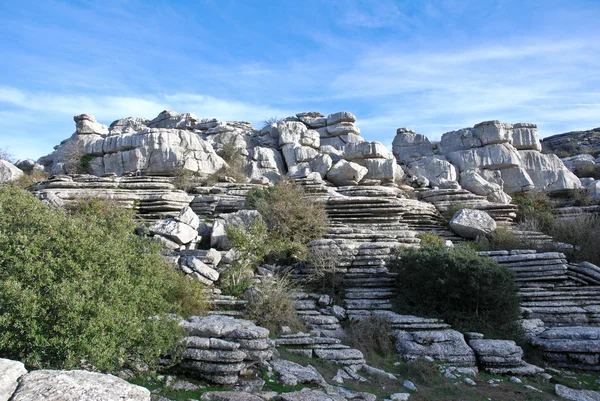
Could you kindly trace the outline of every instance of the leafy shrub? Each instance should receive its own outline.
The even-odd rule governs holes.
[[[227,166],[223,167],[216,172],[209,176],[207,182],[209,185],[213,185],[221,180],[222,178],[227,177],[233,178],[237,182],[247,182],[248,179],[244,171],[244,157],[240,149],[233,144],[223,144],[222,148],[218,151],[218,155],[227,163]]]
[[[493,231],[489,239],[489,243],[488,250],[503,250],[524,249],[528,249],[529,247],[522,243],[522,241],[509,229],[505,227],[499,227]]]
[[[282,276],[264,277],[262,281],[254,286],[254,291],[251,291],[246,308],[246,312],[249,318],[257,321],[258,324],[267,328],[272,332],[276,332],[283,326],[288,326],[295,330],[303,330],[304,326],[297,313],[294,307],[295,302],[290,296],[294,288],[288,276]]]
[[[396,352],[392,336],[392,330],[388,321],[382,316],[372,315],[367,318],[357,321],[352,321],[346,328],[346,334],[344,339],[344,343],[352,347],[360,350],[367,359],[373,359],[375,356],[384,357],[395,354]]]
[[[490,336],[501,334],[513,334],[514,322],[519,318],[519,305],[513,271],[499,265],[492,259],[478,256],[474,250],[462,246],[451,248],[440,246],[433,246],[419,249],[398,250],[388,265],[391,270],[398,273],[397,284],[400,293],[396,307],[399,312],[422,314],[442,318],[459,330],[482,332]]]
[[[554,216],[552,213],[552,206],[550,198],[544,192],[538,191],[529,191],[517,196],[514,196],[512,202],[518,206],[517,215],[517,221],[533,220],[537,222],[538,227],[544,232],[549,232],[554,224]]]
[[[289,263],[295,259],[305,260],[307,256],[306,244],[312,240],[322,238],[327,231],[328,224],[324,207],[307,198],[302,188],[290,181],[282,180],[277,185],[266,188],[253,188],[248,194],[246,201],[246,207],[258,210],[263,217],[269,230],[269,240],[271,244],[271,258],[283,263]]]
[[[575,261],[587,261],[600,266],[600,250],[597,248],[600,243],[600,216],[583,213],[573,218],[567,219],[562,219],[553,226],[551,233],[555,240],[568,243],[575,247],[571,255]]]
[[[131,210],[103,206],[101,201],[90,201],[83,207],[70,213],[46,206],[28,192],[16,187],[0,188],[0,355],[21,361],[34,368],[76,368],[85,363],[99,370],[115,370],[131,363],[154,364],[158,357],[174,347],[183,334],[176,320],[169,317],[171,313],[193,312],[198,314],[203,308],[201,287],[178,273],[161,255],[162,247],[158,242],[132,234],[136,225]]]
[[[588,177],[596,179],[600,179],[600,165],[597,165],[587,164],[585,165],[575,169],[574,173],[579,177],[581,178]]]
[[[421,247],[439,246],[443,246],[445,242],[444,238],[438,235],[433,232],[425,232],[427,233],[418,234],[417,236],[421,241],[420,243]]]
[[[585,188],[579,188],[577,189],[572,189],[568,190],[566,194],[567,198],[571,200],[571,206],[588,206],[593,205],[596,203]]]
[[[228,225],[226,228],[227,235],[232,246],[235,250],[235,257],[230,268],[224,271],[220,278],[221,288],[225,294],[236,295],[240,295],[249,287],[253,284],[253,273],[256,268],[263,260],[268,250],[267,231],[267,227],[262,219],[258,218],[251,222],[248,227]]]

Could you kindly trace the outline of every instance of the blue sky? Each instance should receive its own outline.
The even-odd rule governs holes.
[[[166,108],[203,117],[252,121],[256,127],[267,117],[284,116],[314,109],[326,114],[342,110],[353,111],[365,138],[391,144],[396,128],[406,126],[435,139],[443,133],[487,120],[538,123],[542,136],[600,126],[600,0],[520,0],[448,0],[432,1],[352,0],[252,0],[141,1],[133,0],[73,1],[0,1],[0,148],[6,148],[18,158],[39,158],[74,132],[73,114],[90,113],[103,123],[130,116],[152,118]]]

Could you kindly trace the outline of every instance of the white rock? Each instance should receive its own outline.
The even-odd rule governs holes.
[[[74,121],[76,122],[76,133],[80,135],[92,134],[103,135],[108,135],[109,132],[107,126],[102,124],[98,123],[92,115],[87,114],[83,114],[74,117]]]
[[[325,177],[337,186],[356,185],[368,173],[368,169],[355,163],[344,160],[339,160],[330,170]]]
[[[150,392],[145,388],[131,384],[117,377],[111,375],[85,371],[64,371],[38,370],[27,374],[20,379],[20,384],[10,401],[37,401],[41,400],[52,401],[150,401]]]
[[[338,136],[350,134],[360,135],[360,131],[353,123],[347,122],[341,122],[333,125],[329,125],[326,127],[328,135],[334,136]]]
[[[330,155],[322,153],[324,154],[320,154],[310,161],[309,166],[310,164],[310,170],[319,174],[323,178],[324,178],[333,165],[333,161]]]
[[[523,192],[531,190],[535,187],[534,183],[532,179],[526,170],[519,166],[514,167],[506,168],[499,170],[501,174],[501,179],[503,183],[503,188],[505,192],[509,194]]]
[[[194,230],[198,230],[200,223],[200,219],[192,209],[191,207],[187,206],[183,208],[179,215],[174,218],[175,220],[186,224],[193,228]]]
[[[460,183],[463,188],[477,195],[486,196],[494,192],[500,191],[501,187],[497,184],[491,183],[487,181],[474,170],[467,170],[460,173]]]
[[[346,160],[353,161],[357,159],[371,159],[375,158],[392,159],[393,155],[389,152],[381,142],[362,142],[358,143],[351,143],[346,146],[344,150],[344,157]]]
[[[393,141],[392,148],[393,153],[398,163],[403,164],[408,164],[419,159],[433,155],[433,150],[432,145],[428,138],[421,134],[416,134],[415,131],[404,128],[399,128]]]
[[[513,125],[512,136],[512,142],[514,147],[518,150],[534,150],[541,151],[542,147],[540,142],[538,130],[536,124],[519,123]]]
[[[0,358],[0,401],[8,401],[13,394],[18,384],[17,380],[27,373],[23,363],[16,361]]]
[[[449,161],[457,167],[461,171],[473,169],[501,169],[511,167],[517,167],[521,165],[521,158],[518,151],[511,145],[507,143],[492,144],[477,148],[456,151],[445,154]]]
[[[581,183],[578,177],[568,170],[557,156],[553,154],[544,154],[534,151],[526,150],[524,151],[519,151],[522,161],[522,165],[524,169],[530,176],[534,184],[536,189],[548,191],[567,189],[572,189],[581,188]]]
[[[402,386],[408,389],[409,390],[413,391],[417,391],[417,387],[414,384],[414,383],[408,380],[404,380],[406,381],[403,381]]]
[[[410,393],[395,393],[390,396],[390,400],[395,401],[408,401],[410,397]]]
[[[576,401],[600,401],[600,392],[589,390],[576,390],[560,384],[555,384],[555,393],[559,396],[566,399]]]
[[[196,229],[187,224],[175,220],[175,219],[170,218],[165,220],[159,221],[153,224],[149,229],[152,234],[163,236],[179,244],[187,244],[193,241],[197,237],[198,233]]]
[[[456,167],[446,160],[445,156],[438,155],[430,156],[411,163],[408,166],[408,173],[409,175],[425,177],[433,186],[439,186],[441,178],[448,181],[458,181],[458,171]]]
[[[354,123],[356,121],[356,117],[351,113],[346,111],[342,111],[340,112],[339,112],[328,115],[327,120],[327,124],[328,126],[336,124],[342,122]]]
[[[472,209],[461,209],[456,212],[449,223],[452,230],[463,238],[474,239],[479,235],[490,235],[496,228],[496,222],[484,211]]]
[[[277,127],[279,131],[279,145],[282,146],[288,144],[299,144],[302,137],[308,131],[307,126],[300,122],[287,121],[283,121],[278,123]]]
[[[23,171],[15,166],[11,163],[5,160],[0,160],[0,184],[4,184],[15,180],[24,175]]]
[[[360,165],[367,168],[368,172],[364,177],[364,179],[380,180],[383,182],[390,182],[399,181],[404,178],[404,172],[400,166],[399,166],[394,158],[388,159],[376,158],[378,159],[359,159],[354,162]]]

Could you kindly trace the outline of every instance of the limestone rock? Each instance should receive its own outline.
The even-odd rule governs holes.
[[[200,219],[188,205],[180,212],[180,214],[174,218],[176,221],[187,224],[195,230],[198,230],[200,223]]]
[[[535,188],[535,184],[526,170],[519,166],[515,166],[499,170],[501,174],[501,179],[503,183],[504,191],[509,194],[523,192],[531,190]]]
[[[264,401],[264,399],[258,396],[248,393],[244,392],[222,391],[217,391],[213,392],[203,392],[199,400],[204,401]]]
[[[404,171],[396,162],[394,158],[389,159],[377,158],[371,158],[367,159],[359,159],[354,162],[368,169],[367,174],[362,178],[370,180],[378,180],[383,183],[394,182],[394,181],[398,182],[404,178]]]
[[[27,373],[27,371],[23,363],[16,361],[0,358],[0,401],[8,401],[17,387],[18,379]]]
[[[482,210],[470,209],[461,209],[456,212],[449,223],[452,230],[463,238],[474,239],[481,235],[482,236],[491,234],[496,228],[496,224],[495,220],[491,218],[489,214]]]
[[[278,380],[285,386],[295,386],[299,384],[305,384],[309,383],[320,384],[324,384],[325,381],[321,374],[313,367],[309,365],[305,367],[296,363],[289,361],[280,359],[272,362],[271,364],[274,370],[278,375]]]
[[[296,114],[296,117],[310,128],[314,129],[319,128],[325,127],[327,124],[327,118],[319,112],[304,112]]]
[[[79,135],[93,134],[102,135],[108,135],[109,132],[107,127],[97,122],[95,118],[91,115],[87,114],[82,114],[74,117],[74,121],[76,122],[76,133]]]
[[[299,144],[301,139],[306,133],[308,131],[307,126],[300,122],[282,121],[277,126],[279,133],[279,145],[282,146],[289,144]]]
[[[231,248],[231,245],[227,237],[226,228],[229,224],[237,227],[242,226],[248,226],[256,219],[261,219],[260,213],[255,210],[241,210],[233,213],[222,214],[214,221],[211,239],[211,248],[223,250],[227,250]]]
[[[445,154],[449,161],[461,171],[473,169],[501,169],[511,167],[517,167],[521,165],[521,158],[518,151],[509,144],[505,143],[499,144],[492,144],[478,148],[454,151]]]
[[[415,133],[415,131],[404,128],[398,128],[397,132],[392,144],[392,150],[396,159],[399,164],[408,164],[419,159],[433,155],[433,150],[432,145],[428,138],[424,135]]]
[[[346,146],[344,152],[344,158],[349,161],[353,161],[357,159],[370,159],[377,158],[390,159],[394,157],[385,147],[382,143],[378,142],[362,142],[360,143],[351,143]]]
[[[600,392],[595,391],[591,390],[576,390],[560,384],[555,384],[555,393],[559,396],[568,400],[577,401],[600,401]]]
[[[474,148],[478,148],[486,145],[508,143],[512,141],[512,125],[495,121],[487,121],[475,125],[473,128],[467,128],[443,134],[439,145],[440,153],[447,154],[458,151],[467,150]]]
[[[568,170],[557,156],[552,154],[544,154],[534,151],[526,150],[524,151],[519,151],[522,161],[523,168],[528,173],[537,189],[548,191],[567,189],[572,189],[581,188],[581,183],[578,177]]]
[[[195,127],[199,120],[193,113],[180,113],[170,110],[163,110],[157,117],[150,121],[146,125],[150,128],[182,129],[191,129]]]
[[[333,125],[326,126],[327,132],[330,136],[341,136],[351,134],[360,135],[360,131],[353,123],[347,122],[340,122]]]
[[[395,346],[399,355],[411,359],[415,359],[427,357],[439,362],[446,363],[456,366],[475,366],[475,356],[473,351],[466,343],[463,335],[455,330],[446,329],[442,330],[428,331],[430,330],[412,331],[397,330],[392,333],[396,339]]]
[[[588,167],[594,167],[596,163],[595,159],[592,155],[588,154],[580,154],[573,156],[560,159],[564,164],[570,171],[575,172],[576,169],[580,169]]]
[[[408,167],[408,175],[425,177],[433,186],[439,186],[440,180],[453,181],[458,181],[458,172],[455,166],[448,162],[444,156],[435,155],[423,158],[409,164]]]
[[[15,180],[24,175],[23,171],[11,163],[5,160],[0,160],[0,184],[4,184]]]
[[[331,169],[326,176],[327,179],[337,186],[354,185],[361,181],[368,171],[368,169],[356,163],[345,161],[347,160],[339,160]]]
[[[117,377],[111,375],[85,371],[63,371],[39,370],[28,373],[19,380],[19,385],[11,400],[16,401],[37,401],[41,399],[52,401],[120,401],[124,400],[139,401],[150,401],[150,393],[147,389],[129,383]]]
[[[535,124],[519,123],[513,125],[512,136],[512,142],[514,147],[518,150],[531,150],[542,151],[542,146],[539,137],[537,126]]]
[[[351,113],[346,111],[343,111],[339,112],[328,115],[327,120],[327,125],[329,126],[343,122],[352,123],[356,122],[356,117]]]
[[[178,221],[173,218],[169,218],[155,223],[149,227],[149,231],[153,234],[165,237],[181,245],[187,244],[193,241],[198,235],[196,229],[185,223]]]

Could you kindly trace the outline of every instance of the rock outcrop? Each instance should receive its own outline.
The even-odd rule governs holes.
[[[23,171],[11,163],[5,160],[0,160],[0,185],[3,184],[8,183],[17,179],[24,175]]]
[[[399,129],[393,143],[393,152],[397,160],[416,181],[428,182],[433,186],[441,189],[450,188],[448,181],[459,182],[462,187],[470,190],[478,195],[487,196],[490,201],[508,203],[511,199],[506,195],[536,189],[548,191],[582,187],[579,179],[569,171],[555,155],[542,154],[537,127],[533,124],[508,124],[497,121],[486,121],[469,128],[444,133],[436,150],[425,136],[403,128]]]
[[[553,153],[563,157],[573,156],[579,154],[597,152],[600,148],[600,127],[586,131],[574,131],[547,137],[542,140],[542,146],[544,151]]]

